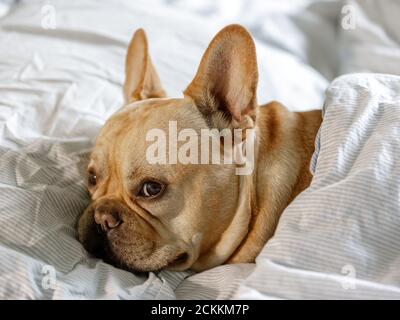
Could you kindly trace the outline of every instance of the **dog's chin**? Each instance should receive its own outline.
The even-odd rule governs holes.
[[[182,271],[187,269],[188,253],[179,253],[175,255],[169,256],[156,256],[158,257],[150,256],[140,260],[136,259],[132,259],[133,254],[128,256],[122,255],[113,251],[110,246],[106,246],[104,251],[97,257],[103,259],[103,261],[121,269],[132,272],[157,272],[163,269],[173,270],[177,271],[182,270]]]
[[[179,271],[187,270],[190,266],[189,263],[190,258],[189,254],[174,246],[170,245],[165,245],[156,249],[150,254],[146,256],[140,255],[134,247],[127,246],[114,249],[112,243],[108,243],[105,247],[103,257],[104,261],[109,263],[117,267],[133,272],[156,272],[165,269]]]
[[[138,264],[134,263],[132,264],[128,261],[123,260],[113,253],[106,253],[104,261],[119,268],[132,272],[158,272],[164,269],[169,270],[178,271],[182,271],[188,269],[186,266],[186,262],[189,256],[185,253],[181,253],[170,259],[164,259],[161,261],[155,261],[151,259]]]

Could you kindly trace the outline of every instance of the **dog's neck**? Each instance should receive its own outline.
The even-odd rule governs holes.
[[[314,148],[314,140],[322,119],[320,111],[302,112],[297,113],[288,111],[285,107],[278,103],[273,102],[260,108],[257,120],[254,165],[253,173],[248,176],[238,176],[239,186],[238,209],[230,224],[215,247],[205,256],[200,258],[193,266],[193,270],[200,270],[224,263],[253,262],[265,244],[274,234],[280,215],[293,199],[310,184],[312,176],[309,170],[309,164]]]
[[[206,255],[200,257],[191,267],[192,270],[199,271],[223,264],[241,244],[243,240],[248,232],[248,227],[251,221],[252,203],[253,176],[249,175],[247,176],[239,176],[239,196],[237,200],[238,207],[234,216],[230,224],[221,236],[220,240],[218,242],[212,249],[208,251]]]
[[[310,160],[314,151],[314,140],[322,120],[320,111],[300,112],[290,112],[279,103],[273,102],[260,108],[257,125],[259,131],[255,167],[252,179],[250,220],[246,234],[237,248],[227,261],[231,263],[240,262],[253,262],[256,257],[269,239],[273,236],[279,219],[282,212],[299,193],[309,186],[312,178],[309,168]]]

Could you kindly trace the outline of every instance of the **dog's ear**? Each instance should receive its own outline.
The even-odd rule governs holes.
[[[138,29],[134,34],[127,51],[125,71],[126,71],[126,76],[124,86],[124,95],[126,103],[151,98],[158,98],[167,96],[161,86],[160,80],[151,61],[148,51],[148,44],[146,35],[143,29]]]
[[[254,126],[257,108],[256,91],[258,79],[258,75],[255,46],[250,34],[244,28],[239,25],[229,25],[220,31],[214,38],[208,47],[202,58],[196,75],[183,94],[192,98],[199,109],[203,114],[211,120],[211,124],[219,128],[224,127],[245,127]]]

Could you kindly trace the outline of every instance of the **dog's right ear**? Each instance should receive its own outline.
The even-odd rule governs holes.
[[[143,29],[138,29],[134,34],[129,46],[127,53],[125,66],[126,76],[124,86],[124,95],[126,103],[152,98],[161,98],[167,96],[161,85],[160,80],[151,61],[148,51],[148,44],[146,35]]]
[[[250,127],[254,126],[257,110],[256,92],[258,76],[255,45],[250,35],[244,28],[239,25],[230,25],[221,30],[214,38],[211,42],[203,56],[196,74],[194,78],[184,92],[185,96],[192,98],[199,109],[208,120],[216,127],[220,129],[225,127],[242,128]]]

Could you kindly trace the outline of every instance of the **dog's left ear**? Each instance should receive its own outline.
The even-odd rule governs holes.
[[[130,43],[126,58],[126,67],[125,65],[126,76],[124,86],[124,92],[125,102],[128,103],[139,100],[151,98],[158,98],[165,97],[166,94],[161,85],[160,80],[151,61],[148,51],[148,44],[146,35],[143,29],[138,29],[135,33]]]
[[[212,125],[220,129],[223,127],[244,128],[254,126],[257,108],[256,91],[258,79],[258,75],[255,45],[249,33],[244,28],[239,25],[230,25],[221,30],[213,39],[203,56],[196,75],[183,94],[192,98],[199,109],[206,117],[211,120]]]

